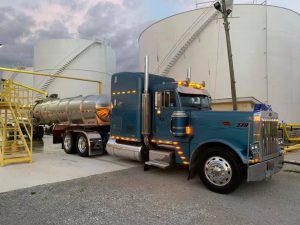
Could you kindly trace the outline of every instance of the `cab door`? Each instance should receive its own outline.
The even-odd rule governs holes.
[[[175,91],[165,90],[163,91],[156,91],[154,96],[155,100],[152,128],[153,132],[153,138],[159,140],[173,140],[174,138],[171,132],[171,117],[173,113],[177,108],[176,98],[176,94]]]

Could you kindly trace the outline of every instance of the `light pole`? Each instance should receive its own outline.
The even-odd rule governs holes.
[[[228,56],[229,66],[230,72],[231,90],[233,106],[233,110],[235,111],[238,109],[237,106],[236,88],[235,84],[236,84],[234,73],[233,60],[232,56],[232,52],[230,36],[229,30],[230,30],[229,26],[228,17],[231,13],[233,11],[230,9],[226,9],[226,5],[225,0],[221,0],[222,4],[219,2],[214,3],[214,5],[215,9],[221,12],[223,16],[226,39]]]

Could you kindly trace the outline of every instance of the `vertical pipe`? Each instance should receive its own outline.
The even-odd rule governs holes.
[[[268,58],[268,9],[267,0],[265,2],[265,15],[266,25],[265,29],[266,33],[265,38],[266,43],[265,56],[265,67],[266,72],[265,76],[266,94],[266,103],[269,104],[269,77]]]
[[[149,59],[147,55],[145,58],[145,68],[144,87],[144,91],[142,95],[142,134],[144,137],[144,142],[147,147],[149,144],[149,136],[151,132],[151,112],[150,103],[149,84]]]
[[[145,69],[144,72],[145,70],[145,74],[144,89],[144,94],[148,93],[149,89],[149,57],[147,56],[145,56],[145,63],[144,67],[145,65]]]
[[[191,67],[189,67],[187,71],[187,81],[190,82],[191,82]]]

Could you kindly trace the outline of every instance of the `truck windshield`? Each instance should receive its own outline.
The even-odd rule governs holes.
[[[210,108],[210,101],[208,96],[204,95],[187,94],[179,93],[182,105],[182,107],[186,107],[201,108]]]

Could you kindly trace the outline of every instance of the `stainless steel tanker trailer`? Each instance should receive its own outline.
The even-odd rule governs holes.
[[[110,99],[106,96],[101,96],[92,95],[88,96],[79,96],[65,99],[51,98],[37,103],[33,109],[33,117],[36,125],[53,125],[53,143],[62,143],[62,147],[67,154],[77,153],[82,156],[89,156],[103,154],[105,151],[105,146],[107,142],[110,122]]]

